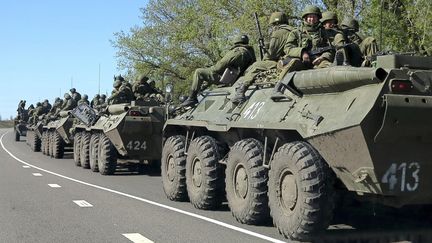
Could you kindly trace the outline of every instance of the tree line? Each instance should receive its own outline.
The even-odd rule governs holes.
[[[329,10],[336,12],[340,22],[346,17],[353,17],[359,20],[361,32],[376,38],[382,50],[401,52],[415,52],[421,54],[432,55],[432,26],[430,22],[432,18],[432,1],[428,0],[266,0],[220,0],[216,1],[198,0],[149,0],[148,4],[140,10],[142,23],[131,28],[127,31],[121,31],[114,34],[112,44],[117,50],[116,56],[119,68],[128,70],[128,76],[133,77],[138,74],[146,74],[151,78],[158,81],[158,85],[163,86],[167,82],[173,82],[177,91],[184,92],[188,89],[194,70],[199,67],[210,66],[220,59],[228,48],[233,37],[239,33],[246,34],[250,37],[250,44],[254,46],[257,52],[258,33],[252,14],[257,13],[265,36],[268,40],[270,30],[268,24],[268,18],[273,11],[283,11],[288,15],[293,26],[297,26],[302,22],[299,18],[304,7],[310,3],[319,6],[322,11]]]

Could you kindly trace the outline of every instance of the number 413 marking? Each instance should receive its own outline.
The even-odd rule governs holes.
[[[402,163],[398,166],[397,162],[392,164],[391,165],[383,176],[381,182],[389,185],[389,190],[393,192],[396,188],[396,184],[400,183],[400,191],[402,192],[407,191],[411,192],[417,190],[420,182],[419,174],[420,170],[420,164],[416,162],[410,163]],[[407,181],[411,181],[411,183]]]

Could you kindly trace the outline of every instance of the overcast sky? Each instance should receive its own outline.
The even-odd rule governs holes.
[[[28,0],[16,0],[14,1],[3,1],[0,8],[0,48],[2,54],[0,60],[0,114],[3,119],[7,119],[11,116],[15,116],[18,103],[22,99],[27,100],[27,106],[47,98],[52,103],[55,97],[61,96],[70,89],[72,85],[82,94],[88,94],[90,99],[98,92],[99,74],[99,64],[100,72],[101,93],[111,92],[113,74],[125,73],[125,70],[118,70],[115,55],[116,50],[112,47],[109,40],[115,39],[113,33],[123,30],[127,31],[135,25],[141,25],[140,14],[140,8],[145,7],[147,0],[42,0],[38,1]]]

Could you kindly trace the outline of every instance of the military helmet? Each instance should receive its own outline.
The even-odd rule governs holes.
[[[95,97],[96,98],[100,99],[98,98],[100,98],[100,94],[96,94]]]
[[[147,82],[149,79],[146,75],[142,74],[138,76],[137,80],[140,82]]]
[[[287,15],[283,12],[273,12],[270,17],[269,22],[270,25],[279,24],[288,24],[288,19]]]
[[[117,80],[113,83],[113,87],[115,88],[119,88],[121,86],[122,82],[123,81]]]
[[[71,88],[70,91],[71,93],[75,93],[76,91],[76,89],[75,88]]]
[[[55,100],[57,102],[61,100],[59,97],[56,97]]]
[[[88,95],[86,94],[85,94],[81,97],[86,100],[88,99]]]
[[[322,13],[322,15],[321,20],[320,18],[321,23],[325,23],[327,21],[331,20],[335,20],[336,25],[338,22],[338,18],[336,13],[332,11],[326,11]]]
[[[64,95],[65,100],[66,99],[70,99],[71,98],[70,94],[66,93]]]
[[[47,103],[49,102],[48,99],[46,99],[42,102]]]
[[[37,108],[38,106],[42,106],[42,103],[41,102],[37,102],[36,104]]]
[[[154,80],[148,80],[147,82],[151,87],[155,87],[155,85],[156,85]]]
[[[123,78],[121,74],[117,76],[114,76],[114,81],[118,81],[116,80],[121,81],[125,81],[124,76]]]
[[[356,33],[359,29],[359,24],[357,20],[353,18],[349,17],[348,17],[344,19],[341,24],[342,28],[352,29],[356,31]]]
[[[307,5],[309,6],[306,6],[302,13],[302,18],[306,18],[304,17],[309,14],[314,14],[318,15],[319,18],[321,18],[321,11],[317,6],[311,5]]]
[[[239,35],[235,37],[234,40],[234,44],[249,44],[249,39],[247,35]]]
[[[104,94],[103,93],[100,97],[100,98],[105,99],[106,99],[106,95]]]
[[[30,109],[34,109],[34,105],[32,104],[27,108]]]

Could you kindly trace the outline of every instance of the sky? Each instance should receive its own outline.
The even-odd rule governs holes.
[[[135,26],[142,25],[140,8],[145,7],[146,0],[29,0],[16,0],[14,1],[3,1],[0,10],[0,81],[0,115],[3,120],[16,116],[16,109],[21,98],[27,101],[27,106],[46,99],[53,103],[55,97],[62,97],[73,85],[82,95],[87,94],[91,100],[99,90],[99,72],[101,93],[111,93],[114,75],[125,74],[126,70],[117,69],[116,50],[110,42],[114,37],[115,32],[126,31]]]

